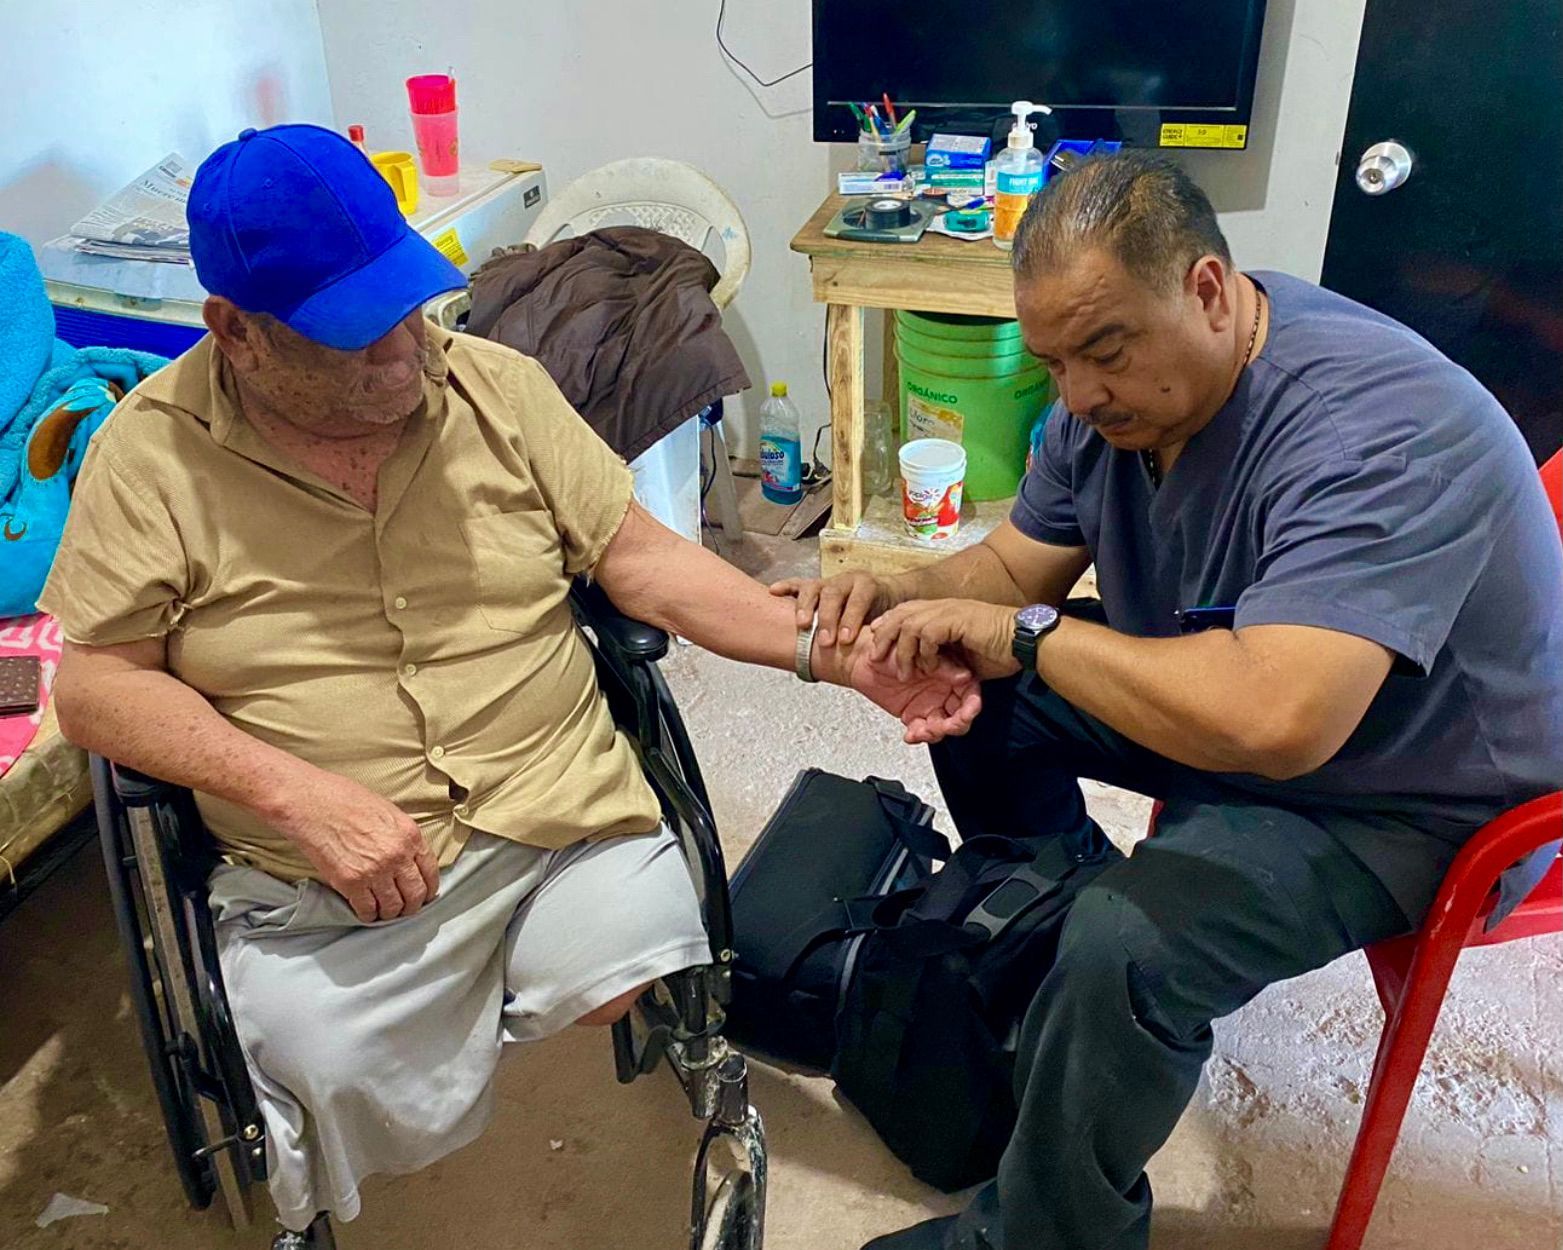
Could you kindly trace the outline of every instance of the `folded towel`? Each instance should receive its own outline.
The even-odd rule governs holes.
[[[13,418],[27,402],[39,378],[50,365],[56,341],[53,313],[45,294],[44,281],[28,244],[16,235],[0,232],[0,498],[9,487],[8,464],[14,471],[26,434],[11,428]]]

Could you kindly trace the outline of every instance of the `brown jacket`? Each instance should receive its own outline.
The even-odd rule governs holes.
[[[578,412],[618,454],[630,460],[711,403],[751,384],[708,293],[720,275],[707,257],[681,241],[651,230],[625,225],[556,241],[541,249],[507,254],[487,262],[474,276],[468,332],[500,342],[540,361]]]

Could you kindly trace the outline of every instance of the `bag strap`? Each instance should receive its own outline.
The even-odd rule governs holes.
[[[934,828],[926,816],[920,820],[916,817],[932,811],[898,782],[868,776],[864,781],[875,790],[878,800],[896,838],[918,858],[944,863],[951,858],[952,850],[947,837]],[[923,865],[917,864],[921,875]]]
[[[983,942],[994,942],[1027,913],[1061,889],[1063,885],[1085,862],[1067,851],[1060,840],[1055,838],[1047,841],[1005,879],[997,883],[961,921],[963,928],[983,935]]]
[[[811,935],[805,940],[783,974],[782,984],[791,986],[805,961],[824,946],[883,927],[874,919],[873,910],[885,900],[880,897],[870,897],[834,900],[802,924],[796,927],[780,945],[784,948],[789,942],[806,933]]]
[[[906,892],[915,900],[897,913],[894,921],[875,925],[879,940],[903,959],[922,960],[983,944],[988,939],[982,932],[962,926],[973,890],[980,888],[982,875],[996,863],[1022,862],[1032,853],[1016,840],[993,836],[982,836],[963,843],[939,872],[925,883]]]
[[[989,943],[995,941],[1009,928],[1028,912],[1058,890],[1072,869],[1057,877],[1046,876],[1029,863],[1019,867],[982,899],[962,920],[962,927],[969,931],[978,930],[984,934],[983,941]]]
[[[921,900],[908,910],[908,916],[915,919],[946,922],[958,925],[963,917],[967,896],[978,883],[982,872],[996,861],[1021,863],[1030,859],[1033,853],[1017,840],[991,835],[984,835],[964,841],[925,888]]]

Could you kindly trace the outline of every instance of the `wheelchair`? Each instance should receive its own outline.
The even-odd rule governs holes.
[[[119,933],[129,964],[131,997],[176,1170],[191,1206],[206,1210],[219,1192],[236,1228],[251,1224],[250,1188],[267,1177],[267,1132],[245,1065],[224,990],[206,884],[217,854],[198,814],[192,793],[94,756],[91,765],[98,827]],[[592,646],[598,680],[619,728],[628,736],[690,867],[715,962],[670,975],[649,990],[611,1032],[617,1079],[627,1084],[668,1062],[704,1129],[695,1158],[688,1233],[690,1250],[761,1250],[768,1173],[763,1119],[749,1101],[746,1062],[720,1035],[731,987],[732,927],[726,871],[706,791],[685,727],[657,664],[668,652],[667,634],[619,614],[600,588],[577,582],[570,599],[575,619]],[[335,1250],[329,1219],[322,1215],[305,1235],[279,1234],[273,1247],[304,1246]]]

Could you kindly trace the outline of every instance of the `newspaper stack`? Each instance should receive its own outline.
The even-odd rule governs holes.
[[[179,153],[171,153],[75,224],[71,231],[75,248],[81,252],[131,260],[144,260],[191,265],[186,207],[193,171]]]

